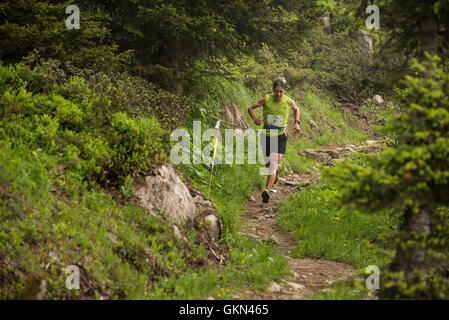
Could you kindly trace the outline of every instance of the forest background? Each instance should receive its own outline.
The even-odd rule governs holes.
[[[385,145],[385,151],[375,157],[361,154],[333,168],[325,169],[323,184],[286,200],[279,218],[286,229],[305,243],[306,220],[301,213],[311,209],[328,213],[335,221],[348,219],[351,230],[368,223],[364,244],[347,249],[340,246],[350,242],[343,230],[331,249],[312,248],[299,244],[297,254],[352,262],[359,269],[373,261],[382,268],[383,285],[378,298],[448,298],[448,244],[449,114],[448,45],[449,1],[402,1],[266,0],[170,1],[150,0],[68,1],[3,1],[0,5],[0,205],[0,298],[32,298],[39,292],[42,279],[46,279],[46,298],[149,298],[153,299],[222,297],[231,298],[246,286],[262,289],[267,282],[287,276],[286,262],[266,244],[254,242],[238,235],[239,217],[245,202],[263,183],[256,166],[217,166],[210,198],[217,205],[224,232],[219,244],[231,253],[226,266],[205,270],[205,249],[195,241],[195,232],[200,226],[185,231],[192,246],[184,248],[172,234],[169,220],[145,215],[132,201],[134,177],[150,173],[157,165],[169,162],[171,131],[181,127],[191,130],[193,120],[201,120],[203,128],[213,128],[217,117],[222,117],[222,106],[234,103],[243,110],[271,89],[272,80],[280,75],[288,81],[288,92],[302,110],[303,137],[292,141],[286,159],[294,172],[308,172],[315,164],[291,151],[347,143],[359,143],[374,135]],[[48,268],[48,252],[56,252],[59,265],[80,264],[90,286],[82,293],[63,289],[66,276],[57,268]],[[210,165],[179,165],[178,169],[200,190],[206,192]],[[357,280],[334,289],[339,298],[365,298],[368,293]],[[79,8],[79,28],[67,29],[67,6],[74,4]],[[379,28],[367,28],[366,20],[373,13],[364,11],[370,4],[379,7]],[[362,48],[353,35],[363,29],[373,41],[373,51]],[[375,93],[384,97],[388,103],[381,107],[367,102]],[[364,115],[374,126],[367,131],[361,128],[357,116]],[[332,208],[316,200],[321,195],[336,205]],[[314,118],[323,131],[307,124]],[[110,240],[110,231],[118,236],[119,241]],[[305,201],[312,194],[319,196]]]

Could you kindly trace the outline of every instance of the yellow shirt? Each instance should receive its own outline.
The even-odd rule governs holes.
[[[277,135],[281,135],[285,132],[287,125],[288,121],[289,109],[291,107],[291,103],[292,99],[285,94],[280,100],[276,100],[273,93],[266,95],[266,101],[263,107],[264,129],[268,129],[265,135],[270,136],[270,129],[276,129]]]

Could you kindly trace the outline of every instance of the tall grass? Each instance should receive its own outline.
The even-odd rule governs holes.
[[[317,149],[326,146],[333,146],[347,144],[360,144],[369,138],[360,126],[354,116],[347,113],[343,113],[335,107],[331,98],[324,98],[311,91],[306,91],[301,102],[296,101],[301,113],[300,117],[301,121],[301,132],[298,136],[289,135],[285,158],[291,165],[294,170],[300,172],[306,172],[316,165],[316,161],[298,155],[298,151],[305,149]],[[315,122],[318,127],[312,126],[311,121]]]
[[[321,185],[299,193],[291,194],[288,199],[280,203],[277,219],[281,227],[290,232],[299,242],[292,255],[298,257],[326,258],[350,263],[357,268],[361,268],[371,265],[383,266],[389,261],[392,253],[389,248],[388,236],[397,225],[396,219],[387,212],[383,212],[375,214],[369,214],[357,211],[336,210],[333,204],[333,197],[339,191],[333,190],[327,185]]]

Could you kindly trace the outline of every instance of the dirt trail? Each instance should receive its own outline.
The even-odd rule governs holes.
[[[297,241],[288,233],[282,230],[277,226],[275,218],[276,214],[276,208],[278,201],[285,199],[290,194],[304,189],[309,185],[319,183],[319,178],[310,173],[308,174],[295,174],[281,177],[277,183],[273,188],[278,192],[274,193],[270,192],[270,202],[267,204],[262,202],[260,194],[253,196],[247,204],[247,209],[244,219],[245,225],[240,233],[250,238],[254,238],[264,241],[269,241],[273,243],[273,248],[287,259],[289,268],[293,276],[290,280],[279,283],[271,283],[268,287],[266,292],[262,293],[250,293],[247,298],[253,300],[263,299],[266,300],[293,300],[302,299],[312,292],[322,290],[331,285],[336,281],[348,279],[354,272],[353,268],[350,264],[323,259],[295,258],[291,258],[290,254],[297,244]]]

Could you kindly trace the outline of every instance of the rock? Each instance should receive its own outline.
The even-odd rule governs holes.
[[[210,296],[206,299],[209,300],[216,300],[214,297]]]
[[[359,147],[355,148],[355,147],[353,148],[349,147],[345,147],[341,149],[341,154],[344,156],[348,156],[356,152],[361,150],[363,148]]]
[[[207,223],[211,237],[216,241],[220,239],[222,231],[222,223],[220,219],[214,214],[210,214],[204,218]]]
[[[269,237],[269,241],[275,243],[273,244],[278,244],[279,242],[277,239],[274,235],[272,235]]]
[[[135,195],[139,199],[139,204],[152,213],[157,212],[167,215],[177,223],[184,223],[188,220],[193,220],[197,214],[197,209],[189,190],[177,175],[171,166],[162,165],[155,170],[155,176],[146,176],[144,185],[134,185]]]
[[[281,286],[275,282],[272,282],[268,288],[268,292],[273,293],[280,292],[281,290]]]
[[[181,241],[187,241],[187,239],[183,236],[179,230],[179,228],[175,225],[173,225],[173,229],[175,238]]]
[[[330,19],[330,17],[328,16],[322,16],[324,17],[320,17],[319,19],[323,27],[323,30],[325,34],[331,34]]]
[[[107,232],[107,238],[114,244],[116,244],[118,241],[118,237],[114,234],[110,232]]]
[[[321,152],[320,151],[320,150],[309,149],[305,149],[298,152],[301,155],[303,155],[321,162],[327,162],[331,158],[328,154]]]
[[[193,200],[197,208],[203,208],[201,209],[210,208],[215,211],[215,206],[212,202],[208,200],[201,194],[202,195],[193,197]]]
[[[339,149],[334,150],[330,149],[322,149],[324,150],[320,150],[324,153],[325,153],[331,157],[329,158],[336,159],[340,159],[340,155],[338,151],[337,150]]]
[[[278,182],[283,183],[285,184],[287,181],[285,178],[279,177],[278,180]]]
[[[370,154],[378,152],[381,148],[381,146],[379,145],[377,140],[368,140],[363,143],[362,150],[365,154],[366,153]]]
[[[300,183],[296,180],[286,180],[285,183],[287,185],[292,186],[296,186]]]
[[[378,141],[376,140],[368,140],[364,142],[363,145],[363,146],[368,147],[374,146],[378,146]]]
[[[353,32],[348,36],[351,38],[355,40],[358,44],[361,49],[367,53],[372,54],[374,53],[373,46],[373,38],[367,31],[363,30],[360,30]]]
[[[334,167],[335,165],[335,161],[337,160],[333,159],[331,159],[327,161],[326,166],[329,167]]]
[[[319,126],[312,120],[311,121],[310,119],[309,124],[312,128],[316,128]]]
[[[53,262],[57,262],[59,259],[58,255],[54,252],[53,251],[49,253],[49,255],[51,259]]]
[[[379,95],[375,95],[372,99],[374,102],[375,103],[379,105],[381,105],[385,104],[385,102],[383,98]]]
[[[300,291],[305,289],[305,286],[302,285],[297,283],[292,282],[288,282],[285,284],[293,290],[296,291]]]

